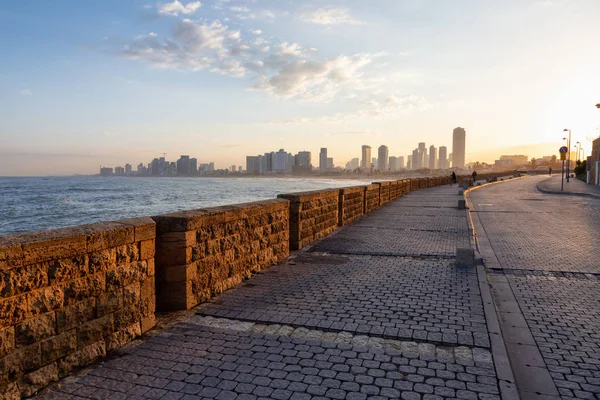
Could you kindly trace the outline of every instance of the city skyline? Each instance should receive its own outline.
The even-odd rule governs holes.
[[[600,3],[596,1],[537,0],[490,3],[462,0],[458,3],[378,0],[372,3],[336,0],[327,4],[230,0],[141,2],[109,0],[95,3],[67,0],[57,3],[4,2],[0,7],[0,50],[3,54],[0,86],[0,175],[59,175],[97,173],[98,165],[123,165],[132,159],[151,159],[164,152],[170,155],[193,154],[200,160],[213,160],[220,168],[243,164],[246,154],[259,154],[264,148],[309,149],[315,156],[321,147],[329,148],[328,156],[339,163],[356,157],[355,150],[365,143],[385,144],[394,155],[410,155],[412,139],[449,146],[447,126],[468,126],[467,162],[492,162],[499,154],[555,155],[567,126],[589,155],[592,144],[586,139],[598,137],[600,117],[595,106],[600,88],[600,57],[594,40]]]

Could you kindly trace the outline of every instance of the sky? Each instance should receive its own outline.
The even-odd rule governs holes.
[[[102,166],[147,163],[163,154],[174,162],[182,153],[225,169],[232,164],[245,166],[245,156],[284,149],[289,152],[311,151],[316,163],[320,147],[326,147],[335,164],[342,166],[353,157],[360,157],[360,146],[388,145],[390,156],[407,156],[419,142],[452,148],[452,128],[465,127],[467,134],[467,161],[493,162],[501,154],[526,154],[531,157],[557,154],[566,128],[572,129],[572,143],[581,142],[587,155],[592,147],[589,140],[600,135],[600,65],[599,36],[600,0],[333,0],[329,1],[215,0],[187,1],[108,0],[0,1],[0,176],[93,174]]]

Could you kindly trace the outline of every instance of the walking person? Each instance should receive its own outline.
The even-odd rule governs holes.
[[[473,171],[472,176],[473,185],[475,185],[476,181],[477,175],[476,171]]]
[[[451,176],[453,183],[457,183],[457,177],[455,172],[453,171]]]
[[[552,169],[550,166],[548,172],[549,172],[549,176],[553,175],[552,174]]]

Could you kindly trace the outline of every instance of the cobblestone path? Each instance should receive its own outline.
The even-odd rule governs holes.
[[[522,398],[600,399],[600,199],[543,194],[537,191],[535,184],[540,178],[528,178],[474,191],[470,194],[473,210],[477,215],[499,263],[491,273],[492,282],[499,276],[506,278],[518,307],[504,315],[508,323],[507,328],[526,329],[531,334],[519,335],[514,345],[508,344],[514,371],[519,389],[528,387],[533,377],[531,371],[548,370],[548,381],[538,378],[547,391],[535,398],[534,393],[521,393]]]
[[[456,269],[453,258],[456,247],[471,247],[467,211],[457,209],[457,187],[439,187],[411,193],[377,210],[304,251],[297,253],[285,262],[253,277],[242,285],[197,308],[197,314],[163,331],[153,332],[142,340],[132,343],[111,358],[55,385],[40,396],[47,398],[143,399],[316,399],[500,399],[500,387],[490,345],[490,336],[476,269]]]

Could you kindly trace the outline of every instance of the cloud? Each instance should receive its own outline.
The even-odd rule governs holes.
[[[270,124],[290,124],[313,123],[317,122],[324,123],[341,123],[365,119],[383,119],[397,117],[410,114],[414,112],[426,110],[432,106],[429,103],[424,97],[415,95],[408,95],[400,96],[390,95],[383,99],[371,99],[355,112],[341,112],[330,115],[314,118],[300,118],[270,121]]]
[[[31,96],[32,94],[31,90],[29,89],[22,89],[20,92],[21,95],[27,96]]]
[[[159,14],[177,16],[181,14],[187,15],[195,12],[201,7],[201,3],[198,1],[187,3],[189,4],[183,5],[180,1],[176,0],[171,3],[167,3],[163,4],[159,7]]]
[[[320,8],[316,10],[303,12],[299,15],[300,19],[306,22],[322,25],[351,24],[357,25],[365,23],[351,17],[348,10],[344,8]]]

